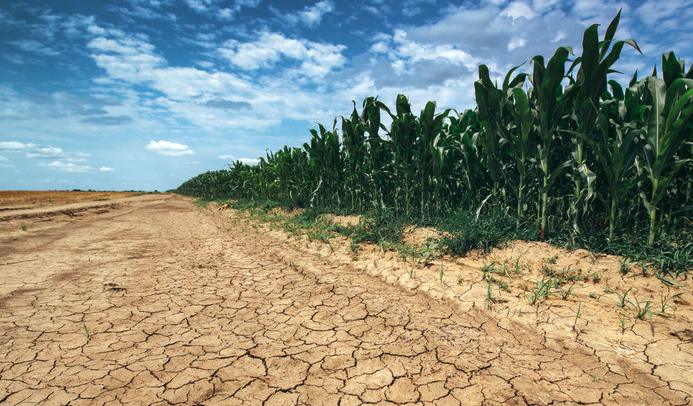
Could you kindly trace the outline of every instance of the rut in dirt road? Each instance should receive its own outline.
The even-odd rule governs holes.
[[[465,405],[552,404],[687,405],[692,396],[653,375],[652,366],[623,359],[613,363],[580,343],[549,340],[529,328],[493,318],[482,309],[463,314],[451,303],[388,284],[346,264],[330,265],[329,261],[313,256],[275,231],[244,229],[238,224],[192,205],[189,200],[174,196],[147,196],[107,213],[89,215],[75,222],[54,222],[2,252],[3,282],[17,286],[0,300],[0,404],[161,404],[253,405],[266,404],[352,405],[370,403]]]

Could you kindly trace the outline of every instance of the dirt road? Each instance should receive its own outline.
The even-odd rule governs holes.
[[[0,220],[0,404],[93,405],[141,404],[272,405],[438,404],[443,405],[607,404],[616,405],[687,405],[693,401],[689,371],[663,368],[645,349],[643,357],[624,357],[613,351],[599,351],[581,341],[554,339],[526,325],[509,322],[479,308],[464,312],[453,304],[385,281],[346,263],[322,258],[274,231],[243,226],[242,222],[193,205],[189,200],[168,194],[132,197],[109,206],[72,213]],[[691,357],[691,344],[675,340],[684,356]]]

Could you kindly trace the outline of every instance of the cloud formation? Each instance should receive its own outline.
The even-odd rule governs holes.
[[[160,140],[161,141],[150,141],[145,147],[146,150],[152,151],[158,154],[168,156],[176,156],[193,155],[194,153],[188,146],[183,144],[172,142]]]
[[[382,0],[356,0],[349,2],[311,0],[297,5],[276,0],[116,0],[103,7],[86,7],[87,0],[72,0],[90,12],[77,13],[65,3],[0,2],[0,127],[0,153],[23,173],[93,169],[91,173],[111,172],[108,178],[126,177],[126,170],[109,171],[92,157],[133,155],[134,166],[160,180],[175,174],[178,184],[191,175],[177,160],[167,168],[159,159],[155,168],[145,156],[151,151],[164,156],[194,155],[201,169],[214,169],[220,162],[219,154],[243,144],[242,157],[260,156],[283,145],[300,146],[309,136],[307,129],[347,114],[367,96],[376,96],[390,106],[399,92],[408,96],[415,111],[433,99],[439,108],[454,108],[460,111],[474,106],[473,84],[481,62],[489,67],[493,80],[500,80],[507,71],[539,54],[549,57],[558,46],[572,46],[578,54],[584,28],[598,22],[601,34],[620,8],[624,9],[616,39],[636,38],[646,58],[627,47],[615,68],[628,73],[650,71],[663,52],[675,49],[680,59],[693,60],[693,44],[688,39],[693,28],[693,9],[686,0],[625,2],[621,0],[503,0],[469,1],[402,0],[399,4]],[[185,144],[195,138],[195,152]],[[152,188],[164,189],[177,186],[173,184]],[[520,70],[532,69],[526,62]]]
[[[241,42],[237,40],[228,40],[219,51],[222,56],[234,65],[244,70],[249,71],[265,68],[271,68],[283,60],[295,61],[300,63],[300,70],[296,73],[310,77],[324,76],[331,71],[344,65],[346,60],[341,53],[346,47],[342,45],[337,45],[315,42],[304,39],[297,39],[289,38],[279,33],[265,31],[259,34],[257,39],[251,42]]]
[[[48,169],[64,172],[80,173],[91,172],[92,170],[91,166],[81,165],[77,165],[70,162],[54,161],[49,163],[39,163],[39,166],[50,168]]]

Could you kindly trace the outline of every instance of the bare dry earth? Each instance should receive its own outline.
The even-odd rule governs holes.
[[[380,267],[370,258],[351,258],[344,251],[289,238],[284,233],[246,221],[238,212],[216,212],[195,207],[188,199],[166,195],[147,195],[77,212],[68,215],[57,211],[34,217],[0,219],[0,404],[205,404],[209,405],[272,404],[347,405],[369,403],[393,404],[512,405],[536,404],[687,405],[693,401],[693,345],[685,327],[689,317],[682,313],[665,325],[636,322],[618,339],[590,339],[601,313],[588,314],[584,333],[570,328],[562,311],[515,312],[502,307],[490,311],[475,303],[484,301],[474,284],[458,296],[451,282],[437,289],[424,273],[410,279],[394,258],[384,255]]]

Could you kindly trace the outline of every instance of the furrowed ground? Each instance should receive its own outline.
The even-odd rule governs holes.
[[[326,244],[293,237],[234,210],[220,211],[194,206],[189,199],[173,195],[149,195],[66,207],[0,214],[0,404],[211,404],[418,404],[465,405],[538,404],[687,405],[693,401],[693,341],[690,289],[683,280],[670,287],[635,270],[622,275],[616,258],[590,256],[586,251],[568,253],[537,243],[517,243],[486,257],[443,258],[444,274],[440,277],[440,260],[414,267],[391,252],[367,245],[355,254],[339,237]],[[529,303],[541,280],[539,268],[551,268],[555,277],[564,271],[563,292],[573,289],[563,300],[557,286],[548,297]],[[660,299],[682,294],[660,306]],[[637,318],[646,305],[650,311]]]

